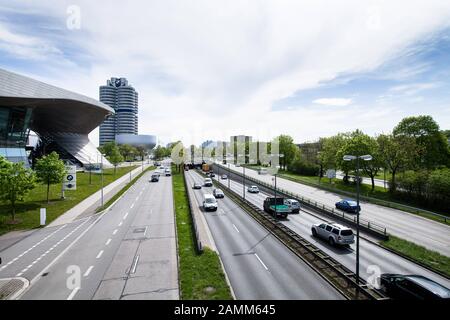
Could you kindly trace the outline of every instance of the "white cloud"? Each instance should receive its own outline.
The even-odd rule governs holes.
[[[313,103],[318,104],[330,106],[347,106],[351,104],[352,103],[352,99],[340,98],[321,98],[313,101]]]
[[[78,61],[65,57],[74,65],[69,65],[60,73],[58,59],[47,62],[48,68],[54,68],[52,73],[37,75],[43,80],[97,98],[99,86],[112,76],[125,76],[138,91],[140,99],[139,129],[140,133],[155,133],[165,141],[182,138],[187,143],[198,143],[207,138],[222,139],[233,133],[246,133],[266,139],[282,132],[291,133],[298,142],[325,134],[322,114],[316,110],[272,112],[271,108],[274,101],[287,97],[303,89],[313,88],[342,74],[371,71],[400,54],[409,46],[429,34],[448,26],[450,21],[450,1],[419,1],[373,2],[369,4],[356,0],[336,3],[328,1],[214,1],[206,0],[130,1],[125,5],[104,0],[94,1],[76,1],[81,10],[81,31],[66,31],[66,42],[83,50],[89,65],[77,65]],[[40,15],[44,12],[64,28],[66,24],[66,8],[74,2],[44,0],[32,3],[22,0],[2,4],[15,12],[27,12],[29,7]],[[351,99],[326,98],[315,101],[346,107],[326,113],[331,125],[326,130],[346,131],[345,122],[335,120],[354,111]],[[52,32],[34,35],[45,43],[52,43]],[[370,118],[360,118],[359,127],[370,127],[374,122]],[[359,106],[358,112],[365,108],[367,114],[371,114],[374,106]],[[299,120],[305,129],[298,130]]]
[[[410,96],[422,91],[432,89],[437,87],[440,85],[437,83],[411,83],[413,84],[408,84],[400,85],[392,87],[389,91],[397,93],[399,93]]]

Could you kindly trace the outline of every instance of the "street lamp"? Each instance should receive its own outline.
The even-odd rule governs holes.
[[[360,159],[366,161],[370,161],[374,158],[370,155],[355,156],[351,155],[344,155],[343,160],[346,161],[351,161],[356,160],[356,168],[357,190],[357,226],[356,230],[357,230],[356,252],[356,283],[359,284],[359,232],[360,226],[359,217],[360,213],[359,198],[360,188],[359,169]]]
[[[242,165],[243,171],[243,198],[245,201],[245,161],[244,159],[244,164]],[[245,160],[245,154],[238,154],[238,156],[239,158],[243,156]]]
[[[276,179],[277,175],[277,171],[275,169],[274,178],[272,178],[272,181],[274,181],[275,201],[275,216],[277,216],[277,181]],[[284,156],[284,154],[273,154],[273,156],[277,156],[281,158],[285,157]],[[281,168],[281,165],[280,166]]]

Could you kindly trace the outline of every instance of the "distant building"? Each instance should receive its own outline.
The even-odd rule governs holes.
[[[100,86],[99,92],[100,94],[100,101],[114,109],[115,113],[107,118],[100,126],[99,144],[102,145],[108,142],[116,140],[116,135],[127,134],[132,134],[137,135],[138,131],[138,94],[132,86],[128,84],[127,78],[110,78],[105,86]]]

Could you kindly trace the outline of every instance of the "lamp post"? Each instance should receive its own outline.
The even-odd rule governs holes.
[[[276,180],[277,175],[277,171],[275,170],[274,176],[273,181],[274,179],[274,184],[275,190],[274,188],[275,194],[275,216],[277,216],[277,178]],[[284,154],[273,154],[273,156],[278,156],[279,158],[283,158],[284,156]],[[281,168],[281,165],[280,166]]]
[[[357,225],[356,232],[357,230],[356,249],[356,282],[358,285],[360,280],[359,271],[359,234],[360,224],[359,219],[360,211],[359,200],[360,186],[359,171],[360,159],[361,159],[365,161],[369,161],[373,159],[374,158],[370,155],[357,156],[349,155],[344,155],[343,160],[345,161],[349,161],[356,160],[356,168],[357,190]]]

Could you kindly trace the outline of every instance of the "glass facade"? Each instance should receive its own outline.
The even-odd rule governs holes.
[[[0,156],[2,156],[13,162],[18,162],[22,161],[28,164],[28,158],[25,149],[29,133],[29,128],[32,112],[32,108],[26,107],[0,107]]]

